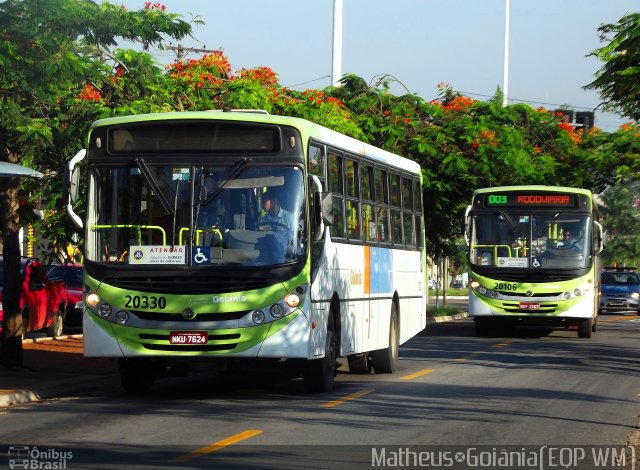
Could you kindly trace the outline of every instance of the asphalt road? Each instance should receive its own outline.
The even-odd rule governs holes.
[[[72,452],[66,468],[209,468],[369,468],[373,449],[399,449],[408,446],[421,450],[461,449],[477,446],[624,446],[635,427],[640,410],[640,356],[639,352],[640,318],[633,315],[601,317],[598,331],[592,339],[578,339],[575,331],[526,328],[491,338],[475,338],[473,324],[469,319],[434,325],[401,347],[400,371],[392,375],[351,375],[343,364],[333,392],[314,395],[304,394],[301,381],[265,372],[247,378],[233,375],[161,380],[147,396],[126,396],[117,385],[83,396],[14,407],[0,413],[0,442],[10,446],[36,446],[41,451]]]

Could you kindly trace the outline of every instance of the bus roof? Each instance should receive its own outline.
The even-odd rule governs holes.
[[[94,122],[91,128],[145,122],[172,120],[202,120],[239,121],[290,126],[300,130],[303,142],[307,142],[312,138],[328,145],[334,145],[345,150],[401,169],[413,173],[420,173],[420,167],[417,162],[365,143],[307,120],[294,117],[266,114],[257,110],[223,112],[218,110],[210,111],[193,111],[144,114],[123,116],[101,119]]]
[[[580,188],[556,186],[540,185],[516,185],[512,186],[501,186],[482,188],[474,191],[474,195],[488,193],[517,191],[562,192],[585,195],[591,198],[592,194],[590,190]]]

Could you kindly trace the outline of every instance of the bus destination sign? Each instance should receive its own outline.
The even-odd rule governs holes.
[[[552,193],[511,193],[489,194],[485,195],[485,207],[538,207],[543,208],[572,207],[576,207],[577,199],[577,195],[568,194]]]

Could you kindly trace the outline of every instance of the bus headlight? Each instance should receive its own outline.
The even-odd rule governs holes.
[[[640,298],[640,293],[636,292],[632,292],[634,293],[631,293],[630,297],[634,299],[636,299]]]
[[[270,313],[272,317],[278,319],[282,317],[285,314],[285,310],[283,306],[279,304],[273,304],[270,309]]]
[[[87,305],[93,308],[95,308],[100,302],[100,298],[97,294],[92,292],[87,295],[85,300]]]
[[[98,310],[98,311],[101,316],[106,318],[107,317],[111,315],[112,311],[112,307],[109,303],[105,303],[101,305],[100,306]]]
[[[119,311],[118,311],[116,315],[116,321],[121,324],[125,324],[128,322],[129,318],[129,314],[125,311],[121,311],[123,310]]]
[[[296,308],[300,303],[300,297],[299,295],[295,293],[291,293],[285,298],[285,302],[288,306],[292,308]]]
[[[584,293],[580,288],[576,288],[573,292],[574,296],[578,297],[582,295]]]
[[[263,312],[259,310],[254,310],[251,314],[251,318],[254,323],[257,324],[262,324],[265,320],[266,316],[265,316],[264,312]]]
[[[479,282],[474,280],[475,281],[471,281],[470,286],[473,289],[478,289],[480,287],[480,283]]]
[[[566,292],[563,294],[565,299],[567,300],[571,299],[572,296],[570,292]]]

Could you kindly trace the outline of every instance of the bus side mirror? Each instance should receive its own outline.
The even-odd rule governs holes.
[[[593,224],[594,228],[594,251],[596,255],[600,254],[603,250],[604,242],[604,238],[602,225],[595,220]]]
[[[313,232],[312,236],[315,241],[320,241],[324,234],[325,226],[330,226],[333,222],[333,205],[331,193],[322,192],[322,186],[320,181],[317,176],[313,175],[309,178],[310,193],[312,196],[313,203],[312,208],[313,213],[311,214],[312,220]]]
[[[68,195],[67,212],[73,223],[79,229],[83,229],[83,223],[81,218],[77,215],[73,209],[73,204],[77,202],[79,193],[80,177],[80,170],[77,164],[84,159],[86,155],[86,149],[81,149],[70,161],[68,167],[65,172],[64,185],[65,183],[65,191]]]
[[[466,209],[465,213],[464,222],[465,226],[464,227],[464,239],[466,243],[468,247],[470,243],[469,239],[470,235],[470,219],[469,215],[472,208],[470,204]]]

